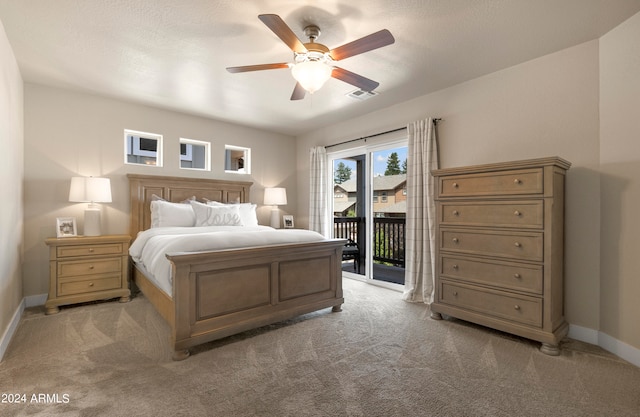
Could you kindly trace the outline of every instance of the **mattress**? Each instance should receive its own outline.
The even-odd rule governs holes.
[[[293,243],[301,243],[319,241],[326,239],[320,234],[312,231],[297,229],[276,229],[266,226],[209,226],[207,227],[163,227],[153,228],[140,232],[130,247],[129,254],[136,265],[162,290],[170,296],[172,295],[171,262],[166,258],[166,254],[175,255],[229,249],[235,249]]]

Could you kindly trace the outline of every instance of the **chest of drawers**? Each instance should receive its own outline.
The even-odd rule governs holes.
[[[444,314],[542,342],[541,351],[551,355],[559,355],[559,341],[567,335],[568,325],[564,319],[563,304],[564,187],[566,172],[571,164],[558,157],[530,160],[437,170],[432,172],[436,180],[436,229],[437,251],[434,301],[431,305],[431,318],[441,319]]]
[[[45,240],[50,252],[50,277],[48,298],[45,304],[47,314],[54,314],[60,311],[58,306],[119,297],[121,302],[129,301],[130,294],[128,276],[128,251],[130,239],[129,235],[105,235],[107,236],[52,238]]]

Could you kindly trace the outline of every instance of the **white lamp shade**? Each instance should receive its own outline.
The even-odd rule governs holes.
[[[286,189],[279,187],[275,187],[273,188],[265,188],[264,197],[264,205],[287,205]]]
[[[112,202],[110,182],[110,178],[84,177],[72,177],[69,195],[69,202],[76,202],[107,203]]]
[[[321,88],[327,80],[331,77],[332,67],[320,61],[305,61],[295,64],[292,69],[292,75],[300,84],[304,89],[310,93],[313,93]]]

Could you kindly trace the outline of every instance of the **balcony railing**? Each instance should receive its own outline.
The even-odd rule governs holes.
[[[406,218],[375,217],[373,223],[374,236],[373,259],[378,262],[385,263],[404,268],[405,262],[405,232]],[[334,217],[334,236],[337,238],[351,239],[360,245],[361,255],[363,258],[366,246],[364,240],[364,233],[365,218],[361,217]]]

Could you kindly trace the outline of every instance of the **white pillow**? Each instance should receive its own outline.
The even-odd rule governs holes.
[[[200,203],[196,201],[191,201],[191,205],[195,214],[195,226],[243,226],[239,211],[238,205],[211,205]]]
[[[196,218],[194,211],[190,204],[178,203],[174,203],[162,200],[154,200],[150,202],[151,210],[151,227],[194,227]]]
[[[214,201],[207,200],[206,205],[217,207],[224,206],[238,206],[239,210],[239,214],[242,222],[244,226],[258,226],[258,222],[256,210],[258,205],[250,203],[238,203],[226,204]]]

